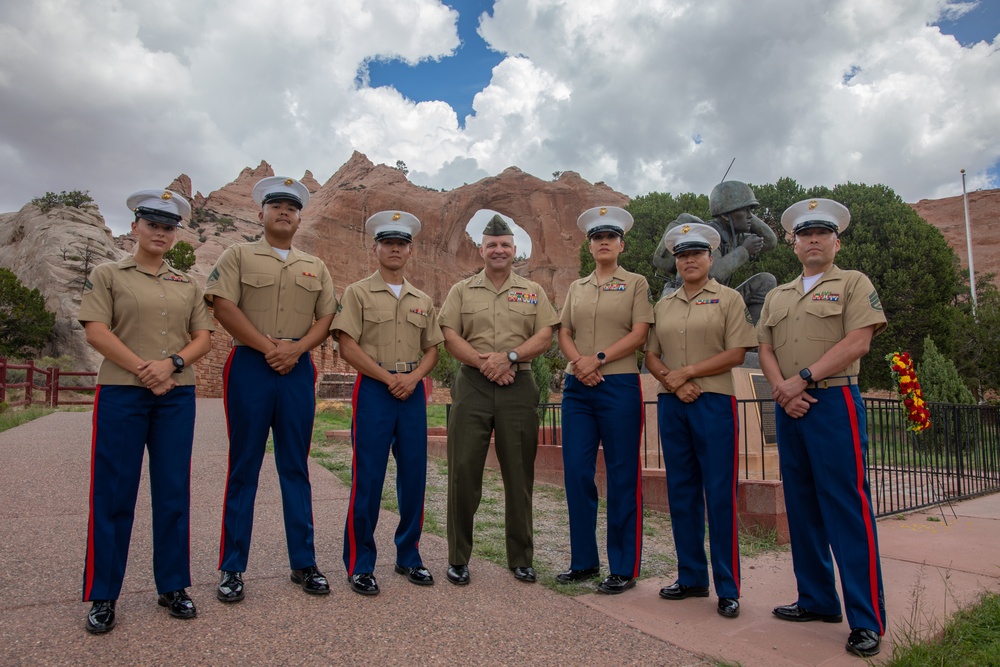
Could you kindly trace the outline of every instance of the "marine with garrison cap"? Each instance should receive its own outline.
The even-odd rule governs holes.
[[[877,655],[887,622],[874,514],[865,470],[868,442],[865,407],[857,383],[861,357],[868,353],[872,338],[886,328],[886,319],[877,293],[869,278],[859,271],[839,269],[833,262],[851,218],[848,208],[833,200],[817,198],[792,204],[780,218],[783,228],[794,235],[794,252],[804,267],[800,277],[771,291],[764,304],[758,331],[760,366],[773,389],[778,446],[798,598],[793,604],[776,607],[772,613],[782,620],[842,622],[841,602],[837,594],[831,552],[836,560],[843,589],[844,607],[851,630],[845,650],[862,658]]]
[[[222,602],[240,602],[245,594],[242,576],[248,561],[257,484],[269,431],[274,437],[274,456],[280,483],[291,580],[309,594],[329,594],[329,583],[316,567],[308,460],[315,409],[315,373],[310,351],[327,339],[337,303],[330,275],[324,262],[291,246],[301,221],[301,211],[309,202],[309,190],[295,179],[279,176],[262,179],[253,187],[252,198],[261,208],[258,216],[265,230],[260,242],[236,244],[224,250],[208,279],[205,298],[214,305],[216,317],[235,341],[223,371],[224,394],[230,445],[219,563],[221,577],[216,596]]]
[[[362,595],[376,595],[380,590],[374,573],[376,562],[375,528],[378,520],[389,452],[396,461],[396,482],[399,522],[395,535],[396,556],[394,570],[416,585],[433,585],[433,577],[423,564],[418,548],[422,531],[427,465],[427,415],[423,379],[433,370],[438,358],[437,346],[443,339],[432,299],[405,279],[403,271],[411,256],[413,238],[422,226],[414,215],[401,211],[384,211],[371,216],[364,227],[374,239],[372,252],[380,267],[371,276],[348,286],[330,329],[340,344],[341,356],[358,371],[352,398],[352,474],[350,499],[344,534],[344,560],[351,590]]]
[[[474,518],[481,499],[483,472],[493,433],[505,491],[507,564],[519,581],[534,582],[537,578],[533,565],[532,496],[538,433],[538,389],[531,372],[530,360],[548,351],[559,318],[539,284],[513,273],[512,266],[516,251],[512,229],[498,214],[484,228],[480,253],[485,265],[483,271],[452,286],[438,317],[448,350],[462,365],[452,387],[453,404],[448,427],[448,486],[447,523],[449,554],[448,580],[458,586],[470,583],[468,563],[472,552]]]
[[[692,215],[684,213],[668,225],[653,255],[652,262],[656,270],[667,278],[661,297],[679,288],[683,281],[678,275],[673,255],[665,247],[666,236],[672,229],[690,223],[707,224],[719,234],[720,242],[714,251],[710,276],[721,285],[729,286],[732,276],[738,269],[761,253],[774,249],[777,245],[777,237],[768,225],[752,212],[759,204],[752,190],[747,184],[737,181],[723,181],[714,187],[709,198],[710,211],[713,219],[707,223]],[[735,288],[739,292],[751,314],[754,324],[758,321],[765,295],[777,285],[776,279],[770,273],[762,272],[752,276]]]

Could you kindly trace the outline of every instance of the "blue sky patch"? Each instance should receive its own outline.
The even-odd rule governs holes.
[[[481,14],[485,12],[492,15],[494,0],[447,0],[443,3],[459,12],[458,31],[461,44],[454,55],[437,61],[423,61],[413,67],[398,59],[373,61],[368,64],[370,87],[391,86],[407,98],[416,102],[439,100],[448,103],[457,113],[459,125],[464,127],[466,116],[473,114],[472,103],[474,96],[489,84],[493,68],[502,61],[504,55],[490,50],[476,31]]]

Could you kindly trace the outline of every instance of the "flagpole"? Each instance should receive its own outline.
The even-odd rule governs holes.
[[[971,229],[968,202],[966,189],[965,168],[960,171],[962,179],[963,197],[965,220],[965,224],[969,270],[970,282],[972,301],[972,312],[975,319],[977,304],[977,294],[975,278],[973,255],[973,249],[971,237]]]

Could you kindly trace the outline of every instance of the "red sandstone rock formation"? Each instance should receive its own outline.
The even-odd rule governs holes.
[[[968,193],[969,214],[973,249],[974,266],[977,273],[995,273],[993,283],[1000,287],[1000,190],[982,190]],[[923,200],[911,205],[919,215],[939,229],[961,260],[962,266],[968,269],[968,258],[963,197],[958,196],[935,200]]]

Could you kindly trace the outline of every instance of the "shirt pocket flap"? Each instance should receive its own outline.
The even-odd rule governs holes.
[[[317,278],[303,275],[294,277],[297,286],[311,292],[319,292],[322,288],[320,282]]]
[[[465,315],[477,313],[485,310],[489,308],[490,304],[482,302],[467,302],[462,303],[461,309],[461,313]]]
[[[427,328],[427,321],[429,318],[425,315],[420,314],[412,312],[407,312],[407,321],[415,326],[419,328]]]
[[[788,307],[770,312],[767,320],[764,324],[765,327],[773,327],[782,321],[787,317],[789,311]]]
[[[806,312],[818,318],[825,318],[842,315],[843,310],[843,306],[840,302],[820,301],[814,301],[806,304]]]
[[[268,273],[243,273],[240,279],[242,284],[251,287],[265,287],[274,285],[275,281],[275,275]]]
[[[363,317],[366,322],[370,322],[378,324],[390,321],[394,318],[392,312],[385,311],[365,309]]]

